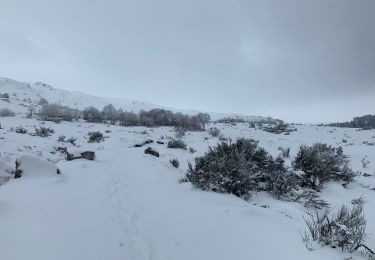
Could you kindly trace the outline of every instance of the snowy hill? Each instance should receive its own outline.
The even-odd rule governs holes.
[[[11,79],[0,77],[0,94],[8,93],[10,96],[8,104],[0,101],[0,108],[5,107],[9,108],[13,111],[19,113],[26,113],[28,107],[31,105],[38,107],[38,101],[43,97],[51,103],[57,103],[72,108],[76,108],[81,110],[89,106],[93,106],[101,110],[106,104],[113,104],[117,109],[121,108],[126,111],[132,111],[137,112],[141,110],[150,110],[156,108],[161,108],[183,113],[188,114],[195,114],[200,111],[188,110],[166,107],[141,101],[122,99],[99,97],[79,92],[72,92],[56,88],[42,82],[30,83],[19,82]],[[209,113],[214,120],[226,117],[236,117],[243,118],[250,121],[255,121],[265,119],[262,117],[241,115],[232,113]]]

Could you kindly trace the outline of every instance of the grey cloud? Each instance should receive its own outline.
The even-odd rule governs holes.
[[[360,100],[375,96],[375,34],[372,28],[375,23],[375,2],[371,0],[354,1],[346,0],[302,0],[208,0],[174,1],[170,0],[108,1],[89,1],[5,0],[0,3],[0,14],[3,21],[0,25],[0,71],[3,75],[21,80],[45,81],[57,87],[88,92],[100,95],[139,99],[170,106],[216,111],[278,116],[289,120],[304,121],[335,121],[339,119],[349,119],[355,113],[373,113],[370,106]],[[328,111],[322,115],[315,107],[325,107]],[[357,109],[347,110],[348,104]]]

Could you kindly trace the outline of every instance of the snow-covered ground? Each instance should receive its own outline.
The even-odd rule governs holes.
[[[276,200],[269,195],[261,193],[256,194],[248,201],[229,195],[206,192],[195,189],[188,183],[179,184],[187,169],[187,162],[204,153],[210,145],[215,145],[219,140],[205,132],[187,132],[183,139],[188,146],[196,149],[195,153],[179,149],[168,149],[166,144],[156,144],[157,140],[165,142],[176,134],[172,128],[164,127],[154,128],[113,126],[80,122],[42,123],[56,131],[53,135],[45,138],[12,132],[11,129],[21,125],[31,132],[43,122],[17,117],[0,118],[0,176],[7,176],[6,170],[13,170],[15,159],[20,160],[24,175],[18,179],[11,179],[0,187],[0,259],[13,260],[67,260],[84,259],[97,260],[108,259],[112,260],[125,259],[134,260],[153,259],[157,260],[226,259],[338,259],[349,259],[350,255],[339,250],[316,245],[313,251],[307,250],[300,234],[306,229],[303,217],[307,209],[301,204]],[[260,145],[274,155],[280,154],[279,147],[291,147],[291,158],[295,155],[300,145],[321,142],[344,147],[344,153],[350,156],[351,166],[354,170],[370,174],[375,174],[375,148],[363,142],[375,143],[375,130],[361,131],[311,125],[297,125],[297,131],[287,135],[278,135],[250,128],[248,124],[227,125],[217,124],[206,127],[216,126],[226,138],[250,137],[260,141]],[[358,176],[346,189],[336,183],[326,184],[321,195],[334,207],[344,204],[350,205],[352,199],[364,195],[366,200],[365,211],[369,236],[367,243],[371,248],[375,246],[375,187],[375,177]],[[64,146],[71,150],[93,150],[97,153],[94,161],[82,160],[66,161],[61,153],[56,150],[57,146]],[[107,137],[102,143],[87,143],[87,133],[91,131],[102,131]],[[77,138],[76,146],[56,141],[60,135]],[[159,158],[144,154],[144,150],[149,145],[160,152]],[[156,142],[140,148],[132,147],[150,138]],[[176,157],[180,163],[180,168],[176,169],[168,161]],[[363,169],[361,161],[366,155],[371,164]],[[355,254],[352,259],[366,259]],[[56,175],[57,168],[62,172]]]
[[[264,193],[255,194],[248,202],[231,195],[195,190],[190,183],[178,183],[187,171],[187,164],[219,142],[219,138],[211,136],[208,132],[188,132],[181,139],[196,152],[178,149],[168,149],[166,143],[176,135],[174,128],[164,127],[154,128],[117,126],[82,122],[62,122],[58,124],[24,118],[30,106],[37,108],[40,98],[74,108],[82,109],[88,106],[94,106],[100,109],[110,103],[125,110],[137,111],[163,107],[139,101],[111,99],[57,89],[42,83],[24,83],[0,77],[0,94],[9,93],[9,102],[0,99],[0,108],[8,108],[17,113],[15,117],[0,118],[0,259],[9,260],[79,260],[83,259],[98,260],[106,259],[113,260],[125,259],[129,260],[254,259],[350,259],[365,259],[358,255],[351,256],[336,249],[315,245],[313,252],[307,249],[299,234],[306,229],[304,218],[306,209],[303,204],[277,200]],[[335,208],[342,204],[350,205],[351,199],[365,195],[365,211],[369,237],[366,243],[371,247],[375,248],[375,176],[364,177],[364,173],[375,175],[375,130],[361,131],[312,125],[296,125],[297,130],[289,135],[275,134],[252,128],[245,124],[211,124],[206,127],[218,127],[225,138],[234,140],[242,136],[259,140],[261,146],[276,157],[280,152],[279,147],[290,147],[292,159],[301,144],[326,143],[336,146],[343,146],[345,154],[349,155],[353,169],[362,173],[346,188],[336,183],[327,183],[320,195]],[[95,151],[97,158],[93,161],[83,159],[68,161],[58,147],[65,147],[74,154],[84,151]],[[39,126],[52,127],[55,132],[46,138],[30,135]],[[91,130],[105,133],[105,141],[100,143],[88,143],[88,134]],[[18,179],[12,179],[16,159],[20,162],[23,175]],[[77,138],[76,145],[57,141],[61,135]],[[159,159],[143,153],[149,145],[160,153]],[[152,138],[153,143],[139,148],[133,146]],[[170,160],[177,158],[181,164],[178,169],[170,165]],[[21,125],[29,134],[16,133],[15,129]],[[234,115],[211,113],[213,119]],[[251,116],[239,116],[254,121],[264,118]],[[171,111],[191,114],[197,112],[175,109]],[[365,169],[361,162],[364,157],[370,162]],[[285,163],[290,166],[291,159]]]

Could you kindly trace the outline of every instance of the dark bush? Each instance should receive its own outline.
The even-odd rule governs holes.
[[[54,129],[46,127],[41,126],[40,128],[35,128],[35,133],[34,135],[42,137],[47,137],[53,134],[54,133]]]
[[[146,154],[152,155],[153,156],[158,157],[160,156],[159,152],[154,149],[150,147],[149,147],[143,152]]]
[[[144,142],[139,144],[135,144],[134,147],[141,147],[147,144],[149,144],[155,142],[151,139],[149,139],[145,141]]]
[[[27,133],[27,129],[23,128],[25,127],[20,126],[16,128],[15,131],[17,133],[22,134],[26,134]]]
[[[280,147],[279,148],[279,149],[281,152],[282,157],[285,158],[289,158],[290,156],[290,149],[291,151],[290,147],[284,147],[286,148]]]
[[[179,168],[179,163],[178,159],[171,159],[170,161],[171,165],[175,167],[175,168]]]
[[[301,146],[293,164],[294,169],[303,171],[303,181],[302,186],[319,190],[324,182],[333,180],[334,181],[338,181],[351,182],[355,174],[348,166],[348,162],[347,158],[343,153],[342,147],[334,148],[325,144],[318,143],[311,146]]]
[[[186,146],[185,142],[181,141],[183,140],[178,140],[174,139],[172,140],[170,140],[167,145],[168,148],[178,149],[182,149],[186,150],[187,149]]]
[[[201,157],[195,158],[195,166],[189,163],[189,168],[184,181],[190,181],[196,187],[201,189],[224,193],[230,193],[240,197],[248,198],[253,191],[267,191],[273,193],[279,197],[289,191],[295,186],[296,178],[294,174],[288,173],[284,165],[284,161],[280,158],[275,159],[262,148],[258,147],[258,142],[251,139],[240,139],[233,143],[222,142],[215,147],[210,147],[208,152]]]
[[[42,105],[41,106],[49,103],[45,98],[42,98],[38,101],[38,105]]]
[[[216,128],[210,128],[209,133],[211,136],[215,137],[219,137],[220,133],[221,133],[219,129],[215,127]]]
[[[104,139],[103,133],[99,132],[101,131],[96,131],[94,132],[89,132],[88,134],[89,138],[88,142],[91,143],[95,142],[99,143],[105,140]]]
[[[191,153],[195,153],[196,151],[193,147],[189,147],[189,152]]]

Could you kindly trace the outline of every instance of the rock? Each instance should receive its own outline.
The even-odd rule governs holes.
[[[75,160],[75,159],[79,159],[94,160],[95,158],[95,152],[91,151],[87,151],[80,153],[80,155],[78,156],[68,152],[66,153],[67,157],[66,157],[68,161]]]
[[[90,160],[94,160],[95,158],[95,152],[90,151],[86,151],[82,153],[81,152],[81,157],[84,159]]]

